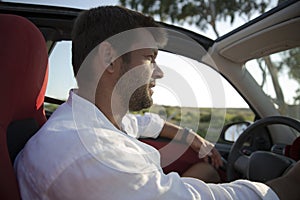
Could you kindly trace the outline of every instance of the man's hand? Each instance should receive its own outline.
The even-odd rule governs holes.
[[[203,158],[205,162],[211,162],[212,165],[216,168],[217,168],[223,165],[223,164],[220,153],[217,150],[212,143],[206,140],[193,131],[180,127],[169,122],[165,122],[164,126],[160,134],[161,137],[165,137],[170,139],[174,139],[178,141],[181,141],[185,143],[190,145],[193,150],[198,153],[199,157],[199,158]]]
[[[198,152],[199,158],[203,158],[205,162],[211,162],[212,165],[216,168],[218,168],[223,165],[223,161],[222,161],[220,153],[218,151],[211,142],[208,141],[203,138],[196,133],[192,131],[189,131],[189,135],[187,135],[186,140],[187,143],[190,144],[191,148],[196,152]]]

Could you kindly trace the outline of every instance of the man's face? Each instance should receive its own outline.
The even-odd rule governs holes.
[[[125,75],[127,79],[122,92],[128,92],[132,94],[129,100],[129,111],[138,111],[145,108],[149,108],[153,103],[152,97],[153,91],[152,89],[155,85],[155,80],[164,76],[162,71],[155,62],[155,59],[157,55],[157,49],[146,48],[144,49],[140,49],[130,52],[128,56],[130,56],[129,62],[123,61],[122,71],[121,76]],[[128,91],[129,88],[134,88],[134,91]]]

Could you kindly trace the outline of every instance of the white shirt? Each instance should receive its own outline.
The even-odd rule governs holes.
[[[165,122],[159,115],[152,113],[145,113],[144,115],[140,115],[136,114],[137,115],[131,114],[126,114],[122,120],[122,130],[128,134],[129,135],[136,138],[157,138],[159,135],[163,127]]]
[[[265,184],[250,182],[246,180],[241,180],[226,184],[207,184],[199,180],[191,178],[182,178],[176,173],[164,174],[160,166],[160,156],[158,151],[152,147],[139,141],[133,137],[122,132],[115,128],[110,122],[94,105],[71,92],[69,100],[58,108],[47,122],[28,142],[17,158],[15,165],[22,198],[26,200],[41,199],[72,199],[135,200],[152,199],[173,200],[216,199],[278,199],[275,193]],[[133,124],[132,129],[138,130]],[[138,135],[139,130],[134,134]]]

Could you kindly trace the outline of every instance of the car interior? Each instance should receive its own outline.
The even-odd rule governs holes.
[[[255,113],[256,122],[247,124],[248,128],[234,143],[216,144],[216,148],[224,155],[225,166],[218,171],[223,183],[240,178],[264,182],[273,178],[280,176],[290,169],[296,161],[300,159],[300,124],[299,120],[280,115],[259,87],[253,80],[252,76],[244,70],[243,64],[250,60],[300,46],[300,1],[288,1],[282,5],[215,40],[200,35],[188,30],[167,24],[161,23],[169,32],[172,42],[161,50],[187,56],[200,62],[206,63],[228,80],[241,95]],[[0,173],[2,177],[0,195],[0,199],[21,199],[13,166],[14,159],[30,138],[46,121],[51,116],[51,112],[45,112],[44,103],[61,104],[65,101],[45,96],[48,79],[49,55],[55,47],[57,41],[71,40],[71,32],[74,20],[81,9],[0,2],[0,39],[1,43],[0,56],[1,65],[0,72],[0,87],[2,94],[0,101],[1,110],[0,121]],[[199,161],[197,155],[191,148],[187,148],[177,160],[164,168],[165,173],[176,171],[180,174],[193,164]],[[179,143],[173,143],[165,149],[163,157],[167,163],[177,151],[181,152],[185,147]],[[170,142],[165,139],[142,139],[142,141],[151,145],[158,149],[164,148]],[[224,125],[219,137],[224,138],[229,125]],[[192,45],[191,41],[195,41],[200,45],[202,50],[193,51],[199,47]],[[287,126],[271,127],[267,129],[266,127],[272,124],[282,124]],[[252,143],[251,147],[245,147],[246,143]],[[299,132],[296,134],[291,128]],[[190,51],[185,51],[187,46]],[[271,36],[276,34],[276,38]]]

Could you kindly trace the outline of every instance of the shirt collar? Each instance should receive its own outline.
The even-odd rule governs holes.
[[[75,108],[75,110],[73,110],[73,114],[75,112],[76,114],[72,116],[81,116],[85,117],[91,121],[92,122],[101,122],[101,128],[103,128],[113,130],[122,134],[125,134],[114,126],[106,117],[94,104],[82,97],[78,95],[78,90],[76,89],[71,89],[69,93],[69,97],[67,101],[67,104],[73,108],[71,109]],[[78,112],[76,111],[78,108]]]
[[[115,127],[95,105],[76,94],[76,90],[71,90],[67,103],[72,109],[73,120],[79,137],[81,142],[90,154],[102,163],[109,167],[123,172],[134,173],[145,173],[157,170],[161,170],[160,163],[160,156],[158,151],[152,147],[137,140],[127,135]]]

